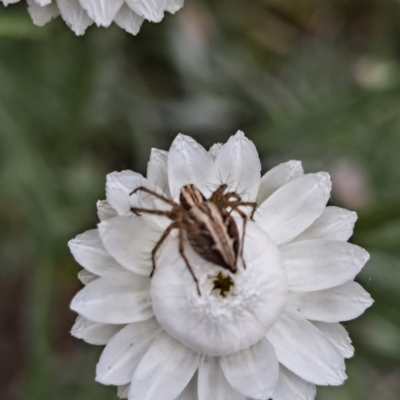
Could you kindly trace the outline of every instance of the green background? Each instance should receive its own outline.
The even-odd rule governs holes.
[[[225,140],[240,128],[257,144],[264,170],[289,159],[302,159],[307,172],[323,170],[331,172],[334,184],[333,203],[359,212],[359,221],[352,241],[366,248],[373,257],[357,280],[373,295],[376,304],[356,321],[346,324],[356,347],[355,357],[347,362],[348,381],[340,388],[319,388],[317,400],[399,400],[400,394],[400,2],[393,0],[227,0],[201,1],[187,0],[184,8],[174,16],[168,15],[161,24],[145,23],[137,38],[114,26],[108,29],[90,28],[83,38],[75,37],[60,18],[43,28],[33,27],[24,4],[0,7],[0,399],[115,400],[115,390],[94,383],[95,365],[101,349],[74,339],[68,334],[76,316],[69,310],[69,301],[81,286],[76,276],[79,268],[68,251],[67,240],[97,224],[95,201],[105,198],[105,174],[115,170],[131,169],[145,173],[151,147],[167,149],[178,131],[193,136],[205,146]]]

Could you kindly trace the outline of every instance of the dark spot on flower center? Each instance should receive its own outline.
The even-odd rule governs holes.
[[[230,291],[230,289],[234,284],[233,280],[232,279],[229,275],[223,275],[220,271],[217,276],[215,278],[213,282],[214,285],[213,290],[220,290],[220,294],[222,297],[226,297],[226,293]]]

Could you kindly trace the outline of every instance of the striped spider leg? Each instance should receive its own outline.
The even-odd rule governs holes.
[[[131,211],[136,215],[140,215],[140,213],[146,213],[152,215],[164,216],[173,221],[165,230],[163,234],[153,249],[151,254],[152,256],[152,269],[150,277],[152,277],[156,268],[156,257],[157,253],[165,241],[173,230],[174,229],[179,229],[179,252],[184,261],[196,284],[198,294],[201,295],[198,280],[184,252],[184,236],[182,220],[183,220],[184,208],[180,205],[160,194],[145,187],[139,187],[130,194],[132,195],[139,191],[143,191],[172,206],[172,211],[166,211],[142,208],[135,207],[131,207]]]

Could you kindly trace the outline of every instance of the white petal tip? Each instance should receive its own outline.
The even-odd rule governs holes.
[[[294,172],[304,172],[302,162],[297,160],[292,160],[286,163],[290,169]]]
[[[359,246],[360,252],[360,259],[362,260],[363,266],[368,262],[370,258],[370,254],[364,249],[360,247]]]
[[[177,143],[182,142],[191,143],[195,142],[195,140],[189,136],[185,135],[181,133],[179,133],[174,140],[174,144],[175,142]]]
[[[245,133],[243,131],[239,130],[234,136],[235,137],[242,138],[246,138]]]
[[[151,154],[150,158],[160,159],[162,157],[168,154],[168,152],[166,151],[155,148],[152,148],[151,150]]]
[[[322,190],[325,195],[329,195],[331,193],[332,187],[332,183],[331,178],[329,173],[325,172],[317,172],[319,173],[311,174],[317,179],[317,183]]]
[[[358,214],[356,212],[352,211],[347,214],[347,217],[350,223],[354,224],[357,220],[358,218]]]

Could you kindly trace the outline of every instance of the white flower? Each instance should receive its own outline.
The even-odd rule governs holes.
[[[174,13],[183,7],[184,0],[27,0],[28,10],[34,23],[39,26],[43,26],[54,18],[60,15],[71,29],[78,35],[83,35],[88,27],[94,23],[98,26],[108,27],[113,22],[135,36],[139,31],[144,20],[155,22],[160,22],[164,16],[164,12]],[[19,2],[21,0],[1,0],[5,6],[10,4]]]
[[[132,400],[243,400],[247,399],[314,400],[317,385],[341,385],[346,378],[344,359],[352,356],[354,352],[348,333],[340,323],[357,317],[373,303],[371,297],[354,279],[370,257],[363,249],[347,242],[353,231],[357,214],[337,207],[327,206],[332,184],[327,173],[304,174],[300,161],[292,161],[279,165],[260,178],[261,165],[254,145],[239,132],[223,145],[216,145],[208,152],[191,138],[179,134],[168,152],[153,149],[146,178],[129,170],[107,176],[107,200],[98,203],[99,227],[78,236],[69,243],[74,257],[84,268],[79,277],[86,286],[72,300],[71,308],[79,314],[71,334],[90,343],[106,345],[97,367],[97,382],[118,386],[118,396]],[[151,251],[171,221],[164,216],[132,213],[131,206],[164,211],[170,207],[152,195],[139,191],[131,195],[134,189],[143,186],[177,201],[183,185],[193,184],[207,197],[222,183],[226,183],[246,201],[258,201],[254,221],[248,218],[244,241],[244,265],[239,261],[236,274],[212,264],[196,253],[185,239],[185,253],[199,281],[201,295],[197,294],[196,285],[178,250],[178,236],[174,230],[161,250],[153,278],[149,277],[152,268]],[[217,287],[216,282],[220,273],[232,283],[224,292]],[[242,230],[242,219],[235,215],[238,230]]]

